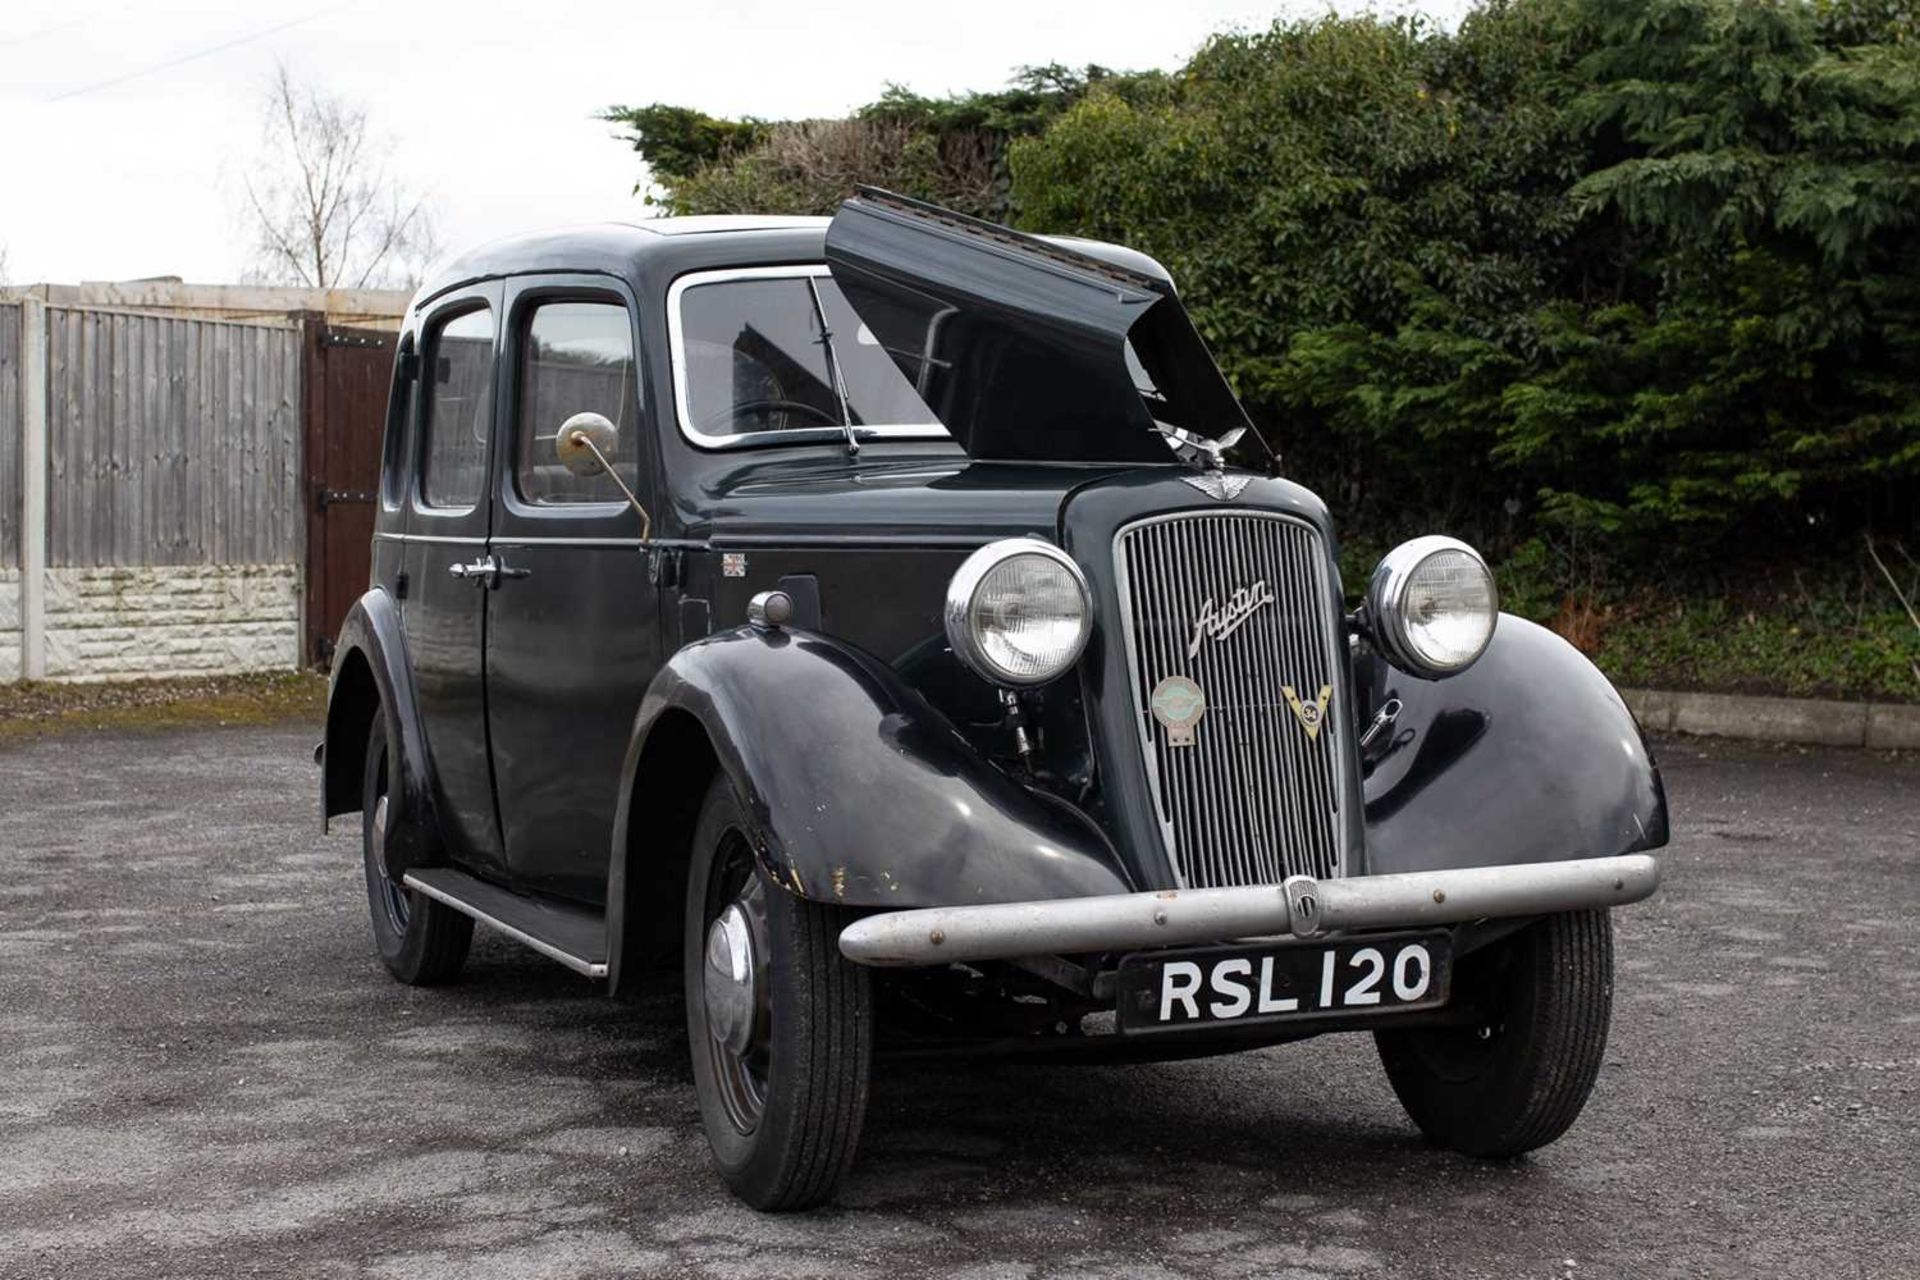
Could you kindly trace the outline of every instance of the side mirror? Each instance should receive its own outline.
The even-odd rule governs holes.
[[[613,466],[618,447],[618,427],[604,415],[591,411],[574,414],[563,422],[555,438],[555,452],[560,462],[573,474],[585,477],[606,475],[613,481],[642,522],[641,538],[643,543],[651,539],[651,517]]]
[[[588,477],[605,474],[618,450],[618,429],[610,419],[596,412],[581,412],[570,417],[563,422],[555,438],[555,451],[560,462],[573,474]]]

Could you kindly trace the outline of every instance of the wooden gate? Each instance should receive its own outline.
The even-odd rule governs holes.
[[[309,663],[326,663],[347,610],[368,587],[371,566],[370,549],[381,469],[381,447],[397,335],[386,331],[328,326],[321,315],[305,315],[302,380],[305,398],[307,535],[305,657]]]

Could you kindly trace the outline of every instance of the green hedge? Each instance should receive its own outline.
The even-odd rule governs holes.
[[[1713,683],[1712,636],[1765,632],[1723,648],[1727,680],[1788,687],[1920,697],[1918,635],[1898,597],[1920,586],[1907,555],[1920,544],[1920,47],[1912,4],[1883,0],[1508,0],[1478,6],[1453,33],[1411,20],[1325,18],[1214,38],[1173,74],[1035,71],[1005,92],[931,101],[898,91],[843,122],[649,124],[648,108],[619,115],[654,166],[657,197],[672,210],[829,209],[858,180],[873,180],[1037,230],[1119,239],[1154,254],[1170,267],[1221,365],[1289,469],[1332,503],[1355,546],[1380,547],[1409,532],[1443,529],[1478,541],[1500,562],[1510,595],[1575,634],[1574,617],[1612,620],[1582,641],[1626,678]]]
[[[1912,525],[1920,439],[1920,53],[1902,38],[1866,45],[1825,6],[1696,0],[1542,0],[1481,8],[1452,36],[1407,23],[1331,19],[1213,40],[1155,100],[1133,104],[1096,90],[1039,136],[1012,144],[1015,201],[1028,225],[1127,240],[1169,263],[1242,396],[1299,469],[1369,528],[1448,516],[1483,536],[1582,535],[1642,563],[1760,543],[1788,550],[1806,537]]]

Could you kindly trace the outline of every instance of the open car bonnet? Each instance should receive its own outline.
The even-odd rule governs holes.
[[[890,193],[864,188],[838,210],[827,231],[826,256],[832,275],[871,335],[883,346],[957,442],[974,458],[996,460],[1168,463],[1176,456],[1155,422],[1214,440],[1249,422],[1166,279],[1057,241],[1037,238]]]

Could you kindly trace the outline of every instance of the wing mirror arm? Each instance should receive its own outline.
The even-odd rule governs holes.
[[[591,438],[584,432],[576,432],[579,444],[591,452],[607,474],[616,484],[640,519],[642,526],[641,541],[650,541],[651,517]]]
[[[613,465],[608,455],[616,451],[618,430],[608,418],[598,413],[584,412],[572,416],[563,423],[555,438],[555,450],[562,464],[575,474],[586,476],[603,474],[612,479],[641,521],[641,539],[643,543],[651,541],[651,517]]]

